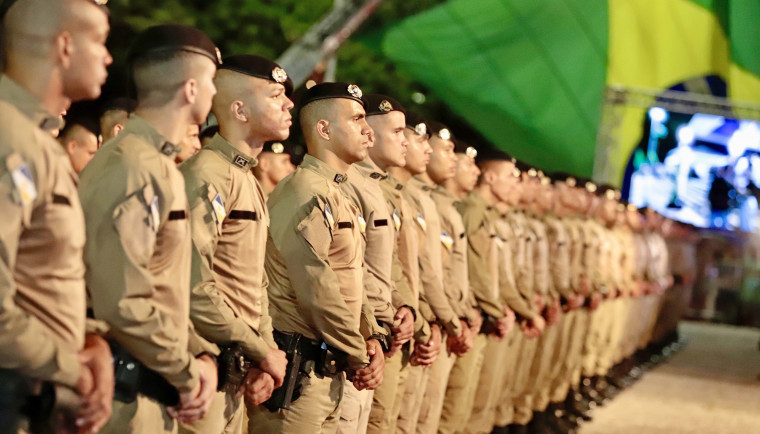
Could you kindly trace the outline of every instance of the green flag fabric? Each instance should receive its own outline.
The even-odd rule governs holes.
[[[606,84],[655,89],[665,89],[695,77],[718,75],[728,83],[729,96],[741,101],[760,101],[760,58],[756,25],[760,20],[760,2],[753,0],[450,0],[385,30],[379,48],[388,58],[427,86],[499,148],[548,171],[561,170],[587,176],[592,175],[603,92]],[[631,151],[640,137],[644,109],[630,109],[626,116],[621,148],[607,153],[612,165],[618,168],[613,181],[618,184]]]

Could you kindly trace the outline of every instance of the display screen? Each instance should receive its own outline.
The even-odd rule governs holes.
[[[758,210],[758,197],[760,193],[760,125],[757,121],[733,119],[707,114],[686,114],[667,111],[659,107],[653,107],[648,111],[640,144],[634,151],[629,164],[629,183],[628,200],[638,207],[649,206],[670,218],[701,227],[733,230],[754,231],[757,226]]]

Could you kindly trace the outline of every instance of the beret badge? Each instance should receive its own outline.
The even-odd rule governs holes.
[[[272,70],[271,75],[274,81],[278,83],[284,83],[287,81],[288,77],[287,73],[281,68],[280,67],[276,67]]]
[[[414,128],[415,133],[418,135],[422,136],[426,136],[427,134],[427,127],[425,123],[418,123]]]
[[[451,135],[450,131],[446,128],[442,128],[438,133],[438,135],[441,139],[445,140],[449,140],[451,139]]]
[[[354,84],[350,84],[347,88],[348,93],[352,96],[356,98],[361,98],[362,96],[362,92],[360,88],[356,85]]]

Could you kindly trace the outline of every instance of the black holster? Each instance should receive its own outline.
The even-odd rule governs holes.
[[[114,399],[126,403],[134,402],[139,394],[153,399],[165,406],[170,407],[179,405],[179,392],[161,375],[145,366],[114,340],[109,340],[109,344],[113,357],[115,385]]]
[[[221,353],[217,359],[219,376],[218,381],[218,391],[224,391],[228,393],[235,394],[244,381],[248,372],[253,365],[253,361],[244,354],[242,347],[239,344],[235,343],[224,346],[220,346]]]

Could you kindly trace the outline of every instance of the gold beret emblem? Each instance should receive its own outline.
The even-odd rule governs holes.
[[[105,6],[108,2],[108,0],[91,0],[93,3],[99,6]]]
[[[590,193],[592,193],[596,192],[597,188],[597,186],[592,182],[587,182],[585,185],[586,190]]]
[[[521,175],[521,171],[519,169],[515,168],[512,173],[514,177],[519,178]]]
[[[446,128],[442,128],[438,133],[438,135],[441,139],[445,140],[449,140],[451,139],[451,135],[450,131]]]
[[[280,154],[284,152],[284,146],[283,144],[279,142],[276,142],[272,144],[271,147],[272,152],[276,154]]]
[[[275,82],[280,83],[284,83],[287,81],[288,77],[287,73],[281,68],[279,67],[275,67],[272,71],[271,75]]]
[[[313,87],[317,84],[316,81],[312,80],[308,80],[305,84],[305,86],[307,90],[312,88]]]
[[[530,168],[528,171],[529,178],[530,177],[536,177],[538,174],[537,170],[534,168]]]
[[[616,194],[614,190],[607,190],[605,193],[605,197],[609,200],[614,200],[616,196]]]
[[[566,180],[566,184],[570,187],[575,187],[577,184],[577,182],[575,178],[573,177],[568,177]]]
[[[426,136],[427,134],[427,127],[425,123],[418,123],[414,128],[415,133],[418,135],[422,136]]]
[[[388,101],[387,100],[383,100],[380,104],[379,106],[379,110],[385,113],[389,112],[393,110],[392,104]]]
[[[477,157],[478,153],[476,149],[474,147],[470,146],[466,149],[465,154],[466,156],[471,158],[474,159]]]
[[[215,52],[218,64],[222,64],[223,63],[222,59],[222,55],[220,49],[217,47],[215,47]]]
[[[627,206],[627,210],[630,211],[637,211],[637,210],[636,206],[632,204],[628,204]]]
[[[544,176],[542,177],[541,178],[541,184],[545,186],[550,184],[551,181],[550,178]]]
[[[350,84],[347,88],[348,93],[354,97],[357,98],[361,98],[363,94],[361,90],[358,86],[354,84]]]

